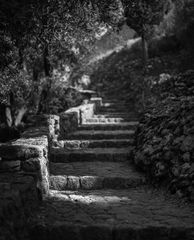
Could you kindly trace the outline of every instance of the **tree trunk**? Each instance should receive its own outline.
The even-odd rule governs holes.
[[[13,123],[12,115],[11,111],[11,107],[6,106],[5,111],[6,123],[8,127],[12,127]]]
[[[47,82],[45,88],[43,89],[44,93],[42,91],[43,95],[42,93],[42,98],[44,102],[43,104],[45,104],[45,112],[48,113],[49,113],[49,101],[51,85],[51,65],[49,61],[49,54],[48,45],[46,45],[44,53],[44,65],[45,75],[47,79]]]
[[[8,98],[8,103],[5,108],[5,118],[6,124],[8,127],[12,127],[14,119],[13,120],[12,111],[12,107],[14,103],[14,97],[13,92],[10,92]]]
[[[24,115],[27,111],[27,107],[24,106],[22,107],[18,110],[18,113],[16,117],[14,122],[14,126],[17,127],[19,125],[20,125]]]
[[[50,74],[51,66],[48,58],[49,56],[48,44],[47,46],[46,44],[43,57],[44,59],[44,67],[45,75],[46,77],[50,77]]]
[[[143,33],[142,38],[142,45],[143,61],[143,67],[142,82],[142,103],[143,111],[145,110],[146,100],[146,88],[145,77],[147,70],[147,64],[149,56],[148,53],[148,44],[146,39]]]
[[[146,68],[147,63],[149,55],[148,54],[148,44],[146,39],[144,35],[142,35],[142,45],[143,59],[144,68]]]

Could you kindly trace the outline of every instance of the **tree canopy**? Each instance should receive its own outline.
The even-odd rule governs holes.
[[[138,35],[142,37],[144,45],[144,54],[147,58],[146,41],[152,30],[154,25],[160,22],[167,8],[169,0],[152,0],[148,1],[144,0],[73,0],[69,1],[59,0],[0,0],[0,97],[0,101],[9,105],[10,101],[10,94],[14,95],[15,102],[20,105],[31,106],[32,98],[35,92],[38,96],[43,89],[48,92],[51,87],[57,69],[60,76],[64,75],[67,64],[71,73],[79,64],[83,64],[86,58],[93,50],[94,42],[101,38],[102,35],[113,30],[117,30],[125,23],[136,31]],[[185,10],[183,18],[190,16]],[[190,1],[188,0],[179,0],[182,1]],[[68,76],[72,75],[68,73]]]

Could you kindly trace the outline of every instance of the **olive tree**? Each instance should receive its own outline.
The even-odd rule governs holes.
[[[98,28],[98,13],[92,8],[90,3],[82,1],[41,0],[1,0],[0,5],[0,41],[2,48],[0,52],[0,85],[1,105],[4,106],[7,126],[15,126],[19,125],[23,116],[37,99],[47,100],[51,84],[53,68],[57,60],[61,60],[65,61],[68,58],[75,63],[80,56],[79,54],[74,54],[74,50],[77,46],[87,49],[95,34]],[[13,103],[18,110],[14,111]],[[15,118],[13,112],[18,112]],[[40,86],[44,81],[44,87]]]

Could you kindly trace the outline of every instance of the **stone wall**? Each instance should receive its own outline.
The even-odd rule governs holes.
[[[94,101],[93,103],[85,104],[79,106],[74,108],[72,108],[61,114],[60,115],[60,132],[59,139],[64,139],[67,135],[67,134],[76,130],[81,123],[84,123],[87,118],[91,118],[94,114],[96,110],[96,105]]]
[[[49,180],[48,167],[47,169],[48,163],[48,142],[47,135],[37,136],[30,137],[32,132],[34,128],[29,130],[29,136],[27,131],[25,135],[21,138],[15,141],[12,141],[8,143],[0,145],[0,159],[1,157],[0,165],[0,169],[1,173],[7,173],[11,174],[21,172],[28,176],[33,176],[38,191],[42,194],[48,194],[49,184],[48,178]]]
[[[51,143],[56,140],[57,140],[60,134],[60,117],[56,115],[49,115],[47,119],[48,129],[48,133],[49,133],[48,137],[49,143]]]
[[[48,156],[48,128],[46,127],[35,126],[35,127],[30,128],[24,133],[20,139],[3,144],[0,144],[0,240],[18,239],[19,240],[27,239],[26,225],[27,219],[30,214],[38,205],[42,199],[44,194],[48,194],[49,188]]]
[[[80,106],[69,110],[59,116],[56,115],[30,116],[29,124],[31,125],[22,135],[20,139],[1,144],[0,145],[0,240],[28,240],[28,234],[25,229],[28,217],[33,210],[39,205],[44,195],[49,193],[49,170],[48,166],[49,162],[49,150],[60,137],[64,137],[70,132],[76,130],[79,125],[87,118],[92,117],[96,109],[96,106],[100,106],[103,100],[99,98],[95,98],[92,103],[86,104]]]
[[[93,97],[90,99],[90,103],[96,104],[95,105],[95,111],[99,111],[97,110],[103,105],[102,98],[100,97]]]

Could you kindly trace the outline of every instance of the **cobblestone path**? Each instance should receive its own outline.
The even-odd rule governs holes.
[[[51,156],[52,162],[50,165],[50,171],[51,175],[50,180],[51,186],[50,195],[45,198],[37,213],[35,213],[30,222],[30,234],[31,240],[194,240],[194,207],[188,204],[182,204],[175,199],[166,195],[161,191],[154,190],[146,184],[144,176],[136,170],[130,161],[134,130],[138,122],[137,116],[130,106],[124,104],[124,102],[114,102],[106,101],[97,114],[83,123],[76,132],[72,133],[63,140],[63,148],[53,150]]]

